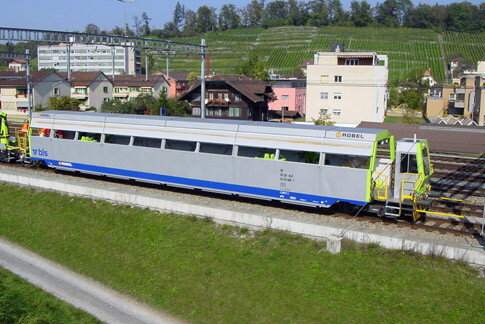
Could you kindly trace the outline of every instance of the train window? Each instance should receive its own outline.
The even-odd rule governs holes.
[[[93,133],[83,132],[79,132],[78,135],[78,139],[79,141],[88,142],[100,142],[101,136],[101,134],[99,133]]]
[[[133,145],[136,146],[146,147],[157,148],[161,148],[162,139],[151,138],[141,137],[136,137],[135,136]]]
[[[53,138],[63,139],[74,140],[75,138],[76,133],[75,131],[59,130],[55,130],[53,136],[55,137]]]
[[[280,150],[279,159],[279,160],[284,161],[295,162],[313,164],[318,164],[320,159],[320,153],[307,151],[300,151],[284,150]]]
[[[430,173],[430,165],[428,151],[427,147],[423,147],[422,152],[423,163],[425,175],[429,175]]]
[[[264,159],[266,159],[271,160],[275,158],[276,153],[276,149],[270,148],[251,147],[245,146],[239,146],[238,149],[238,156],[245,157]]]
[[[200,147],[199,152],[204,153],[216,154],[225,155],[232,155],[233,146],[231,145],[222,144],[204,143],[200,143]]]
[[[185,151],[189,151],[194,152],[196,148],[196,142],[189,141],[171,140],[166,140],[165,149],[176,150]]]
[[[104,142],[106,143],[113,144],[125,145],[129,145],[131,138],[130,136],[117,135],[105,134],[105,138]]]
[[[402,154],[401,157],[401,173],[418,173],[418,170],[416,156],[415,154]]]
[[[47,137],[51,136],[50,135],[51,130],[46,128],[31,128],[31,136]]]
[[[370,160],[368,156],[343,155],[341,154],[325,154],[325,165],[345,167],[365,169],[369,169],[369,162]]]

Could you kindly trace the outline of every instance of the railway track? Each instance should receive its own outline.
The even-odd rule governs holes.
[[[327,217],[336,217],[348,219],[354,219],[359,222],[378,223],[386,225],[394,224],[400,226],[404,226],[414,229],[421,229],[427,231],[433,231],[441,233],[450,233],[454,235],[463,235],[475,237],[480,236],[481,229],[479,225],[468,224],[457,221],[450,221],[429,218],[423,221],[414,223],[411,216],[404,216],[398,219],[383,219],[371,213],[361,212],[357,217],[350,214],[346,214],[335,208],[324,209],[286,204],[276,201],[265,201],[264,205],[268,207],[279,208],[290,210],[297,210],[313,214],[324,215]],[[100,181],[106,181],[128,185],[135,185],[140,187],[160,189],[160,185],[138,182],[121,179],[108,178],[100,176],[78,173],[42,168],[30,165],[25,165],[11,164],[10,166],[17,168],[31,168],[41,172],[62,174],[71,177],[73,176]],[[467,216],[481,217],[483,212],[482,206],[468,203],[466,204],[453,202],[447,203],[440,202],[435,205],[437,210],[450,213],[454,210]],[[237,196],[230,196],[202,191],[163,186],[163,190],[174,192],[178,192],[193,195],[204,196],[219,199],[229,200],[260,205],[262,201],[250,198]]]

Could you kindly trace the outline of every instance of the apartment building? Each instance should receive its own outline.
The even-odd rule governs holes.
[[[118,76],[113,80],[111,80],[114,86],[113,93],[113,98],[125,101],[135,98],[143,94],[149,94],[157,98],[159,97],[161,92],[168,93],[169,83],[163,75],[151,75],[147,76],[143,75],[134,76],[130,75],[121,75],[123,76]]]
[[[10,115],[27,114],[28,105],[27,86],[27,80],[24,73],[5,71],[0,71],[0,110]],[[70,96],[71,84],[64,78],[55,72],[51,71],[39,71],[31,73],[31,77],[32,107],[38,107],[45,106],[50,97]]]
[[[102,72],[73,72],[70,79],[71,89],[71,98],[80,100],[81,102],[80,108],[83,109],[94,108],[99,109],[103,103],[112,100],[113,94],[113,84],[109,78]],[[58,74],[67,80],[67,72],[59,72]]]
[[[23,59],[11,59],[8,63],[8,69],[13,71],[18,72],[26,71],[27,64],[27,60]]]
[[[77,44],[61,44],[57,45],[46,45],[38,46],[37,50],[38,58],[38,69],[54,69],[61,72],[67,72],[68,57],[67,52],[70,46],[70,54],[69,58],[71,71],[76,72],[102,72],[108,75],[115,74],[115,75],[126,74],[137,75],[141,73],[141,58],[140,49],[133,47],[116,46],[112,47],[103,45]]]
[[[299,115],[303,116],[305,115],[306,87],[306,80],[292,79],[274,79],[276,80],[271,80],[271,82],[274,93],[275,100],[268,102],[270,112],[271,111],[279,111],[283,113],[293,111],[298,112]]]
[[[388,61],[387,55],[378,55],[374,52],[319,52],[314,55],[313,64],[307,65],[306,107],[305,111],[306,121],[310,122],[320,118],[324,118],[336,123],[346,125],[356,125],[363,121],[383,122],[387,101]]]
[[[429,118],[440,116],[450,115],[469,118],[473,120],[480,126],[485,126],[485,61],[479,61],[477,67],[477,71],[467,71],[459,77],[459,84],[447,85],[437,85],[431,88],[426,103],[426,113]]]

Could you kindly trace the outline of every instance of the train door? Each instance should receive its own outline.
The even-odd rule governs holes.
[[[381,200],[386,200],[393,195],[392,189],[393,185],[393,171],[394,169],[393,164],[395,157],[395,141],[394,136],[390,136],[389,139],[382,140],[378,143],[376,155],[375,169],[373,173],[374,189],[375,187],[374,196],[375,198]]]
[[[394,196],[395,198],[399,197],[401,202],[407,199],[413,200],[415,196],[416,191],[420,191],[430,173],[429,168],[429,160],[427,152],[427,143],[425,140],[405,139],[397,141],[395,171],[394,176],[395,180],[394,187]]]

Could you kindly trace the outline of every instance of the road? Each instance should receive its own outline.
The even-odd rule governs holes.
[[[100,320],[109,323],[182,323],[170,315],[162,312],[136,301],[130,297],[124,296],[108,288],[93,280],[80,275],[18,246],[0,237],[0,266],[25,279],[32,284],[52,294],[58,298],[67,302],[75,307],[83,310],[91,314]]]

